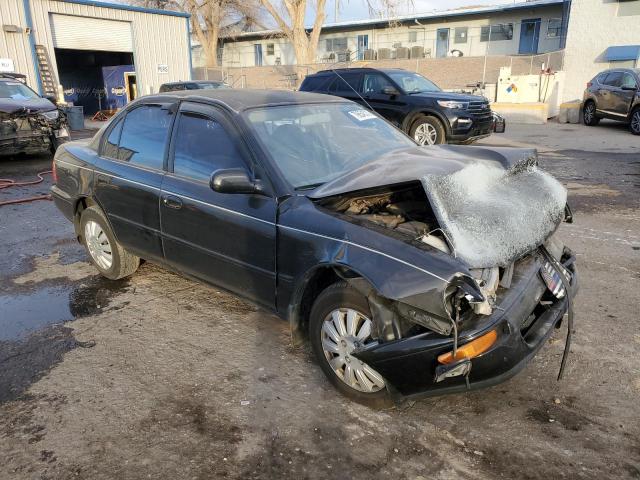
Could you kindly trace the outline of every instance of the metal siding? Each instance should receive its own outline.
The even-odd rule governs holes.
[[[54,48],[60,48],[86,50],[96,50],[120,52],[133,52],[133,46],[131,26],[130,22],[67,15],[51,14],[51,25]]]
[[[20,33],[10,33],[0,30],[0,58],[9,58],[13,60],[15,72],[27,75],[27,82],[33,89],[38,90],[38,79],[36,75],[31,47],[28,35],[25,30],[27,26],[23,0],[0,0],[0,14],[1,24],[9,24],[19,26],[23,31]]]
[[[134,61],[137,75],[138,89],[140,95],[157,92],[161,83],[188,79],[190,74],[189,65],[189,51],[185,21],[184,17],[164,15],[73,3],[57,0],[31,0],[36,43],[46,45],[54,68],[57,72],[57,66],[54,53],[54,46],[49,20],[50,13],[72,15],[130,22],[133,36],[133,47]],[[168,64],[169,74],[157,74],[157,64]],[[101,49],[96,45],[95,50]],[[1,4],[6,0],[0,0]]]

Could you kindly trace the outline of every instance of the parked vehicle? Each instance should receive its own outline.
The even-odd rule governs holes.
[[[583,120],[585,125],[592,126],[598,125],[600,119],[605,118],[628,123],[632,133],[640,136],[640,69],[631,69],[617,68],[604,71],[595,76],[587,85],[583,98]]]
[[[520,370],[560,323],[577,286],[573,255],[553,233],[566,214],[566,190],[539,167],[533,150],[448,146],[421,147],[376,114],[343,98],[299,92],[231,89],[146,96],[131,103],[90,141],[70,142],[59,149],[53,161],[57,180],[51,191],[57,206],[70,221],[99,273],[113,280],[134,274],[142,258],[232,291],[289,321],[296,341],[308,334],[316,358],[329,380],[342,392],[359,401],[377,404],[386,400],[388,395],[436,394],[482,387],[503,381]]]
[[[12,73],[0,73],[0,155],[14,155],[20,153],[35,154],[49,151],[54,152],[58,146],[69,138],[69,130],[65,114],[55,105],[55,98],[43,98],[24,83],[25,75]]]
[[[492,112],[487,99],[483,97],[458,93],[445,92],[432,82],[419,74],[400,69],[349,68],[321,71],[305,78],[299,90],[336,95],[354,101],[378,113],[413,138],[418,144],[469,143],[490,135],[494,126]]]
[[[159,92],[162,93],[175,91],[188,90],[211,89],[224,89],[231,88],[228,84],[218,81],[183,81],[179,82],[164,83],[160,87]]]

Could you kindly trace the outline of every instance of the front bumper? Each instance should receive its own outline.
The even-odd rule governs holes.
[[[518,373],[535,355],[553,331],[553,327],[559,327],[568,306],[566,297],[546,306],[549,296],[539,273],[542,262],[537,256],[532,256],[518,274],[519,278],[500,300],[500,308],[474,328],[460,331],[459,347],[493,330],[497,332],[498,338],[488,351],[472,359],[468,380],[463,376],[451,377],[436,383],[435,372],[438,365],[437,357],[453,349],[453,338],[427,333],[374,346],[353,354],[385,377],[392,393],[405,397],[440,395],[487,387],[504,381]],[[575,296],[578,286],[577,272],[568,248],[561,259],[572,274],[570,296]]]
[[[473,142],[482,138],[488,137],[493,132],[493,117],[490,111],[488,113],[477,115],[462,115],[450,120],[451,124],[451,131],[447,141],[450,143],[462,143],[464,144]]]

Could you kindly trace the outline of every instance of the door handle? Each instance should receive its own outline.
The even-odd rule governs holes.
[[[175,196],[171,195],[167,195],[162,197],[162,202],[166,207],[178,210],[179,209],[181,209],[183,204],[181,199]]]

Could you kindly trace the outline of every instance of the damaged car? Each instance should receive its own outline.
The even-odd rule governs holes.
[[[454,146],[421,146],[374,113],[344,99],[311,93],[243,90],[177,92],[140,98],[121,111],[90,141],[66,143],[55,155],[53,197],[59,209],[73,224],[95,267],[112,280],[133,274],[143,259],[234,292],[289,321],[295,342],[307,338],[322,370],[337,389],[359,402],[375,404],[409,396],[443,394],[488,386],[505,380],[522,369],[569,313],[577,287],[575,257],[555,234],[560,222],[572,220],[564,187],[538,166],[535,150]]]
[[[24,83],[25,76],[21,74],[9,73],[0,73],[0,155],[37,154],[49,151],[53,153],[59,145],[69,139],[69,130],[65,114],[55,105],[55,98],[43,98]]]

